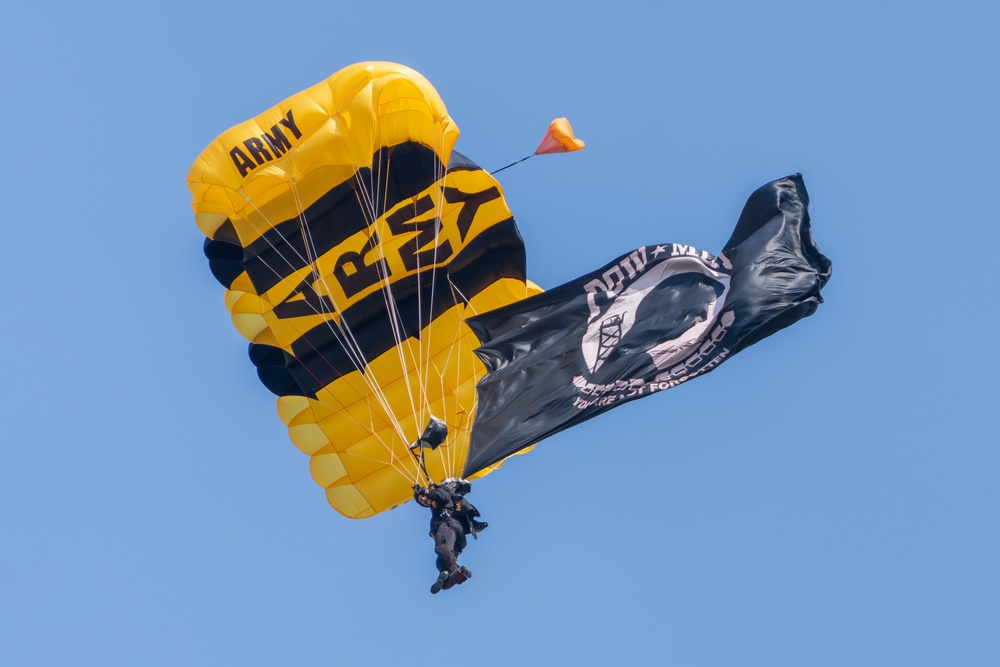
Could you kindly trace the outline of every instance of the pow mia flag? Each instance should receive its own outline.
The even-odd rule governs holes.
[[[489,368],[477,387],[478,403],[464,476],[470,475],[538,441],[625,402],[660,392],[710,371],[732,355],[812,313],[822,301],[820,291],[831,275],[831,264],[812,240],[808,211],[808,197],[800,174],[768,183],[750,196],[730,239],[718,257],[686,245],[670,244],[640,247],[596,271],[529,299],[481,315],[467,321],[482,342],[476,353]]]

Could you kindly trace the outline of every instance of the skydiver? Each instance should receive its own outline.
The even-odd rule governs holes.
[[[478,533],[488,527],[488,523],[477,520],[481,513],[463,497],[471,491],[471,485],[467,480],[446,480],[439,485],[431,484],[430,488],[414,485],[414,498],[419,505],[431,509],[430,536],[435,540],[436,566],[440,574],[429,590],[434,594],[462,583],[472,576],[467,568],[457,565],[457,558],[467,545],[466,535],[472,534],[475,540]]]

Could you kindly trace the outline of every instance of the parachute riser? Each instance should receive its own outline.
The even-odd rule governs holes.
[[[424,482],[423,486],[428,486],[434,483],[426,468],[425,463],[424,451],[423,447],[419,447],[419,455],[411,448],[409,451],[418,465],[424,476]]]

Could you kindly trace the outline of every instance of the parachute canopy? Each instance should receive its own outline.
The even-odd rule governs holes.
[[[571,152],[583,149],[586,144],[574,136],[572,128],[566,118],[557,118],[551,122],[543,138],[535,152],[491,172],[491,174],[496,174],[527,160],[536,155]]]
[[[575,137],[571,126],[566,118],[556,118],[550,124],[548,130],[535,151],[535,155],[570,152],[581,150],[586,145],[583,141]]]
[[[486,370],[472,350],[479,343],[464,319],[541,291],[526,281],[523,243],[496,179],[452,149],[460,132],[431,84],[414,70],[393,63],[370,62],[353,65],[221,134],[196,159],[187,177],[197,224],[206,236],[205,253],[214,276],[226,287],[225,302],[237,330],[250,342],[249,353],[263,384],[278,396],[277,410],[296,446],[310,457],[312,474],[333,507],[349,518],[367,517],[410,500],[412,483],[458,475],[464,469],[476,404],[475,386]],[[445,422],[448,432],[438,447],[409,449],[435,418]]]

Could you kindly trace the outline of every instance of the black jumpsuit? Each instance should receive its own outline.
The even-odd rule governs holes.
[[[430,490],[429,495],[431,502],[432,515],[430,523],[430,534],[435,539],[436,566],[439,572],[451,571],[456,565],[457,556],[463,551],[467,544],[463,528],[454,515],[456,511],[456,504],[463,502],[461,497],[452,493],[443,487],[436,487]]]

